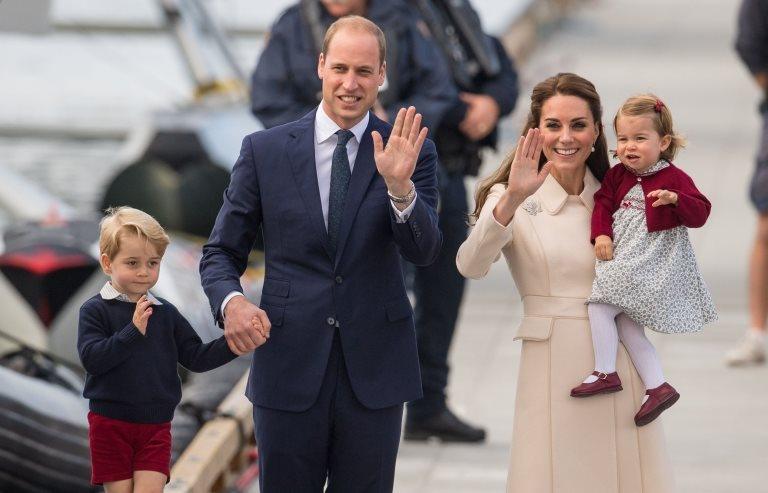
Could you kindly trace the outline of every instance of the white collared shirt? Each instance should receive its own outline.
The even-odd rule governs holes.
[[[314,143],[316,170],[324,221],[327,227],[328,219],[332,158],[338,139],[335,133],[341,129],[325,112],[322,103],[318,107],[315,119],[315,139]],[[370,113],[366,111],[365,118],[349,129],[355,136],[348,141],[347,146],[348,159],[350,164],[350,171],[354,171],[354,166],[360,143],[370,120]],[[401,212],[395,207],[394,203],[390,201],[398,223],[405,223],[413,209],[416,199],[415,197],[410,205]]]
[[[120,292],[112,286],[108,280],[100,291],[100,295],[103,299],[107,300],[116,299],[119,301],[133,303],[126,294]],[[147,292],[147,297],[150,302],[155,305],[162,305],[162,303],[154,296],[149,292]]]

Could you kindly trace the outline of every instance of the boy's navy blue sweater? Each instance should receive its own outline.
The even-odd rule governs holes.
[[[87,373],[83,396],[90,400],[90,410],[103,416],[136,423],[161,423],[171,421],[175,408],[181,397],[181,385],[177,370],[177,362],[193,372],[209,371],[238,357],[229,349],[223,336],[209,343],[204,343],[185,318],[166,300],[160,299],[162,305],[153,305],[144,336],[132,322],[136,304],[118,300],[105,300],[98,294],[85,302],[80,309],[77,346],[81,361]]]

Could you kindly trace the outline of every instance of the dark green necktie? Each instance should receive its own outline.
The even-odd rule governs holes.
[[[347,151],[346,145],[350,138],[354,135],[351,131],[342,129],[336,132],[338,139],[336,147],[333,154],[330,187],[328,218],[328,232],[329,244],[332,252],[335,256],[338,240],[338,236],[344,205],[345,199],[351,176],[350,166]]]

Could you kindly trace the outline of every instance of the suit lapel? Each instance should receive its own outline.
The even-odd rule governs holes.
[[[376,118],[371,112],[369,123],[363,135],[357,154],[344,205],[344,210],[341,221],[335,263],[340,259],[358,210],[370,183],[377,171],[374,158],[371,131]]]
[[[288,143],[287,151],[292,170],[304,205],[317,236],[320,240],[329,256],[331,258],[325,224],[323,217],[317,177],[314,147],[314,128],[315,112],[311,112],[300,120],[291,134],[291,139]]]

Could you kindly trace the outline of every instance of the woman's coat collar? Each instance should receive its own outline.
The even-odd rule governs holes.
[[[552,174],[549,174],[536,194],[544,210],[548,213],[552,215],[558,214],[565,204],[569,196]],[[581,193],[578,197],[587,209],[591,212],[594,207],[594,194],[600,188],[600,183],[587,167],[584,179],[584,187]]]

